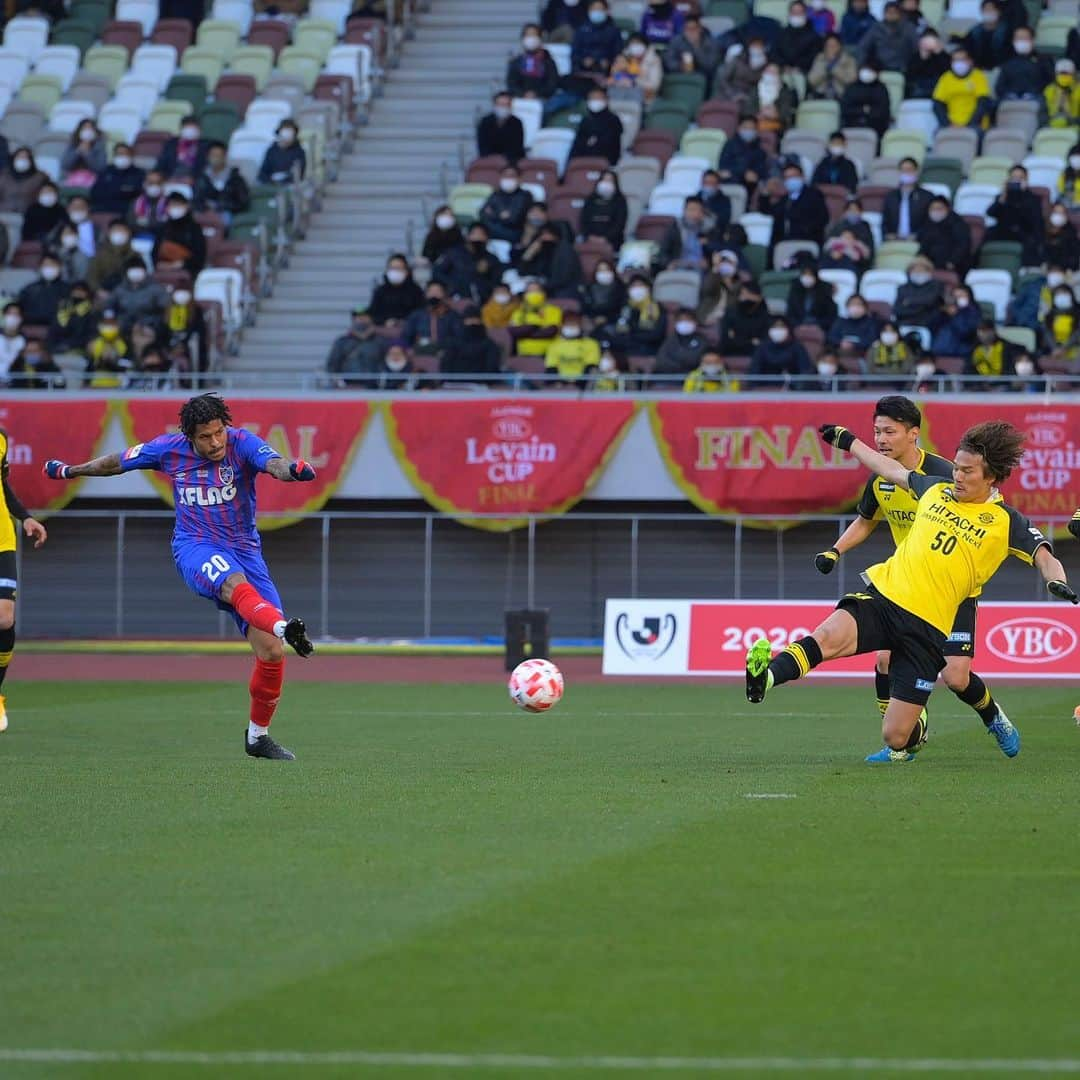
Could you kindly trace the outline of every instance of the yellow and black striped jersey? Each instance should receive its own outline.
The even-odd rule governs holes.
[[[6,431],[0,427],[0,551],[11,551],[16,547],[16,531],[12,517],[26,517],[25,511],[18,500],[14,498],[9,485],[9,470],[8,453],[9,439]]]
[[[913,493],[875,475],[868,481],[857,506],[857,513],[865,519],[877,521],[884,520],[888,523],[894,543],[898,546],[907,536],[913,524],[918,500]],[[922,475],[947,478],[952,478],[953,463],[944,458],[920,449],[920,460],[913,472]]]

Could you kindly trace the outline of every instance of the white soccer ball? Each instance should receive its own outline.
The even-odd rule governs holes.
[[[562,673],[549,659],[531,658],[518,665],[511,674],[508,685],[510,696],[515,705],[527,711],[536,713],[548,710],[558,703],[563,696],[564,684]]]

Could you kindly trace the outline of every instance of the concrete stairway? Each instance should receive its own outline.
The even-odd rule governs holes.
[[[488,108],[493,83],[501,84],[508,56],[517,44],[521,26],[536,16],[536,0],[432,0],[431,10],[418,16],[415,38],[405,43],[399,67],[388,72],[384,95],[374,101],[369,125],[359,129],[354,151],[342,160],[338,181],[328,187],[321,211],[314,215],[306,237],[298,243],[287,268],[279,275],[273,296],[261,304],[256,324],[245,332],[239,355],[228,359],[226,371],[273,373],[321,369],[332,340],[347,328],[349,308],[369,299],[374,279],[382,273],[388,253],[404,250],[410,225],[418,252],[427,228],[424,210],[432,211],[442,197],[441,174],[445,169],[450,186],[460,181],[460,147],[464,143],[466,160],[475,156],[474,117],[478,106]]]

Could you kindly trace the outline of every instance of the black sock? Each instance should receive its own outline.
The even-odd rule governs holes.
[[[997,710],[997,705],[982,679],[976,673],[971,673],[968,685],[963,691],[954,691],[959,700],[972,708],[977,712],[985,726],[989,727],[996,718]]]
[[[890,677],[888,672],[882,672],[875,668],[875,685],[877,702],[881,715],[884,716],[886,710],[890,699]]]
[[[1,688],[13,653],[15,642],[15,629],[14,625],[9,628],[0,630],[0,686]]]
[[[822,653],[815,639],[811,635],[796,640],[770,661],[769,667],[773,674],[773,686],[800,678],[822,662]]]
[[[926,729],[926,723],[922,716],[920,716],[909,737],[904,749],[911,751],[916,750],[921,744],[925,737]]]

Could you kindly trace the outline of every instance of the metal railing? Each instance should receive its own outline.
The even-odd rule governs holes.
[[[793,530],[752,528],[742,515],[573,513],[554,519],[529,518],[525,528],[506,534],[468,528],[441,512],[357,512],[311,513],[299,525],[263,534],[266,562],[285,591],[289,609],[302,614],[321,639],[495,637],[501,632],[503,610],[512,607],[551,607],[555,634],[595,639],[602,634],[603,602],[608,596],[702,597],[833,600],[861,584],[860,571],[892,552],[886,529],[879,529],[859,551],[847,554],[828,578],[814,571],[812,554],[829,547],[853,515],[806,515]],[[188,596],[173,569],[168,547],[174,514],[168,510],[68,510],[49,518],[50,542],[39,551],[18,553],[20,631],[27,637],[206,637],[206,605]],[[1042,579],[1030,568],[1010,559],[988,592],[989,599],[1046,600]],[[233,636],[231,621],[222,613],[216,629],[220,638]],[[1067,541],[1060,554],[1080,572]],[[754,521],[791,522],[791,518],[755,516]],[[1065,518],[1037,522],[1045,531]]]

